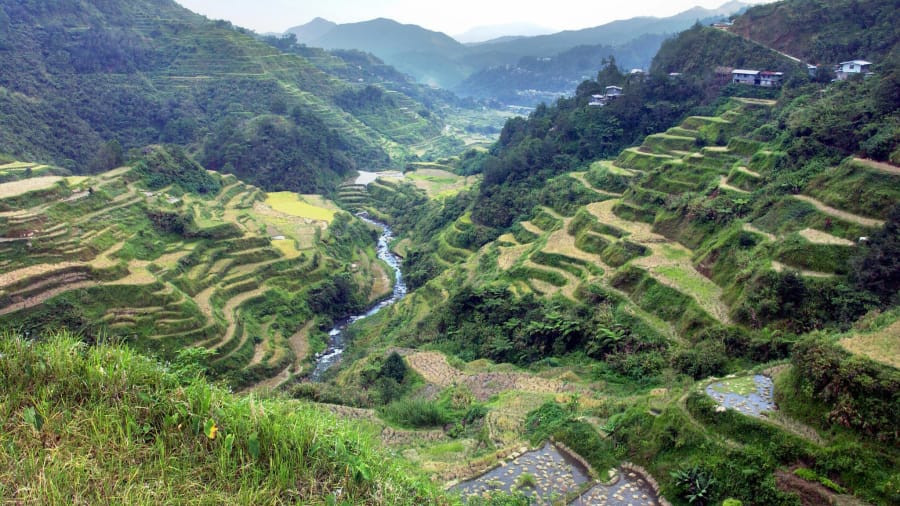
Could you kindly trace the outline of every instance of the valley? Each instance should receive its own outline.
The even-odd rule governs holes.
[[[341,25],[318,19],[287,37],[260,34],[192,13],[171,0],[75,1],[51,5],[0,0],[0,108],[0,466],[0,501],[18,504],[132,504],[743,505],[895,504],[900,501],[897,408],[900,398],[900,31],[866,14],[855,28],[845,21],[859,6],[838,0],[827,15],[812,0],[694,10],[672,18],[636,18],[585,30],[464,46],[437,33],[387,20]],[[591,73],[570,82],[575,93],[539,105],[525,118],[429,85],[412,67],[458,82],[495,79],[515,88],[502,71],[480,79],[470,57],[563,48],[573,40],[586,41]],[[638,74],[589,48],[622,47],[640,34],[660,35],[652,63]],[[813,58],[872,58],[874,72],[840,79],[821,61],[816,72],[787,54]],[[783,72],[774,86],[742,84],[731,75],[735,67]],[[691,23],[688,17],[727,15],[740,8],[728,24]],[[885,13],[885,0],[864,0],[874,13]],[[343,46],[366,35],[369,47]],[[821,28],[797,27],[812,17]]]

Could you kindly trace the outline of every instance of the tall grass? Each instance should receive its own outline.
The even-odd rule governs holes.
[[[401,426],[411,428],[418,428],[439,427],[451,422],[452,415],[442,406],[438,402],[419,399],[402,399],[389,404],[382,409],[380,414],[387,420]]]
[[[104,343],[90,348],[64,332],[33,342],[5,332],[0,341],[0,498],[14,503],[41,504],[445,504],[450,501],[400,460],[388,458],[362,427],[344,422],[310,404],[294,401],[237,396],[200,378],[180,378],[152,360],[123,347]]]

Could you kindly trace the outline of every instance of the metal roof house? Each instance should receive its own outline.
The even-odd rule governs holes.
[[[777,87],[782,85],[784,76],[783,72],[764,71],[741,69],[736,69],[732,71],[732,83],[743,84],[765,87]]]
[[[873,63],[863,60],[850,60],[852,61],[840,62],[835,70],[838,80],[845,80],[852,75],[859,74],[871,74],[870,68]]]
[[[759,81],[755,84],[759,86],[766,87],[776,87],[781,86],[784,76],[785,75],[781,72],[761,71],[759,74]]]
[[[739,69],[734,69],[732,72],[732,82],[739,84],[748,84],[753,85],[757,84],[757,81],[759,78],[760,71],[755,70]]]

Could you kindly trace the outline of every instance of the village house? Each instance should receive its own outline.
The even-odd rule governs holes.
[[[734,69],[732,72],[732,82],[738,84],[746,84],[753,85],[757,84],[759,77],[760,72],[756,70]]]
[[[784,76],[783,72],[749,70],[745,69],[736,69],[732,71],[732,83],[766,87],[778,87],[782,85]]]
[[[836,74],[838,80],[845,80],[854,75],[861,74],[866,75],[871,74],[870,67],[873,63],[863,60],[852,60],[850,61],[842,62],[838,64],[835,70]]]
[[[759,81],[757,85],[765,87],[778,87],[782,85],[784,74],[781,72],[761,71],[759,74]]]
[[[590,106],[604,106],[612,100],[622,95],[622,87],[612,85],[605,88],[606,92],[605,94],[593,94],[589,103]]]

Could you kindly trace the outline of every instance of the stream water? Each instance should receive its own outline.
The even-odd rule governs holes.
[[[319,381],[324,373],[339,361],[346,347],[344,335],[347,326],[357,321],[371,316],[402,299],[408,293],[400,269],[400,258],[390,251],[390,242],[393,238],[392,231],[388,225],[370,218],[363,213],[357,216],[366,223],[380,227],[382,231],[377,243],[377,257],[382,260],[393,270],[395,281],[391,295],[369,308],[366,312],[340,320],[329,332],[329,338],[326,350],[316,355],[316,364],[310,378],[314,381]]]

